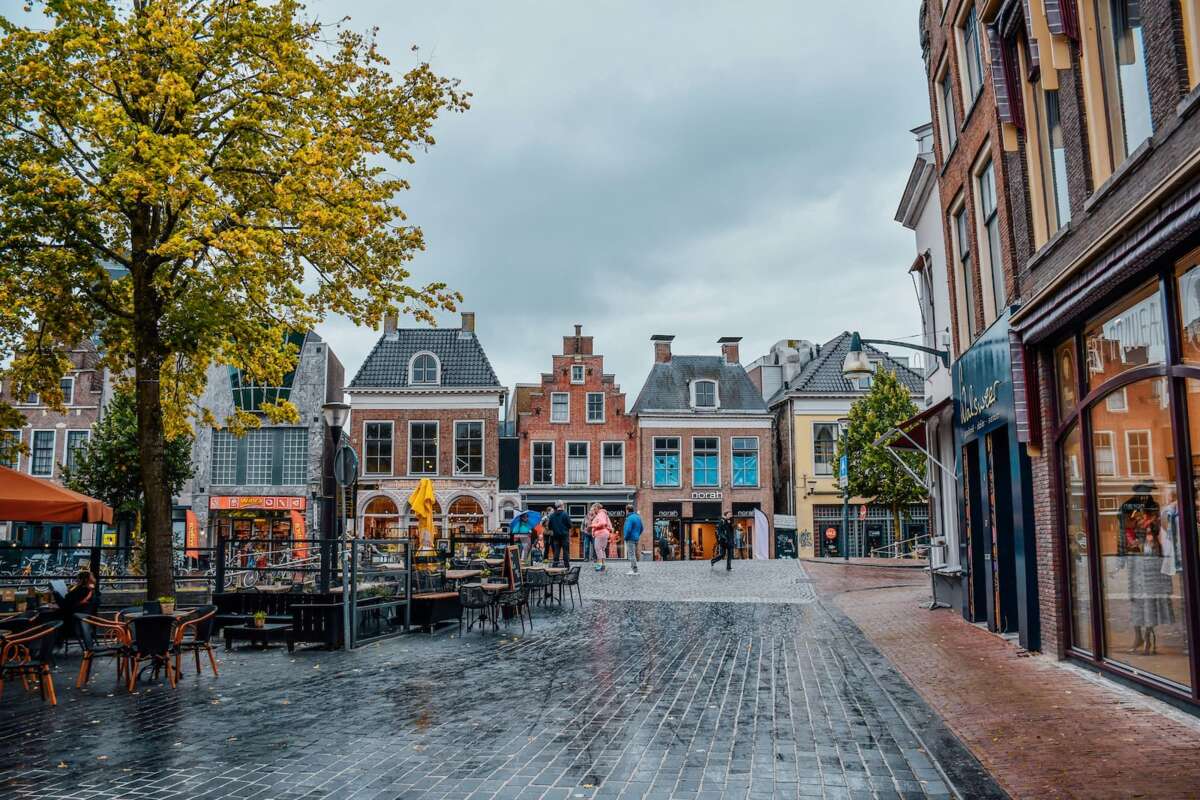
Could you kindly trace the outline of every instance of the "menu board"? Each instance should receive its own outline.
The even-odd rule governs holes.
[[[505,572],[510,584],[510,588],[520,588],[523,584],[523,577],[521,572],[520,553],[518,546],[505,546]]]

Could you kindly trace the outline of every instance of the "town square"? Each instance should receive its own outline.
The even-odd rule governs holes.
[[[357,0],[0,0],[0,798],[620,799],[1198,798],[1200,790],[1200,0],[881,0],[849,6],[786,2],[401,3]]]

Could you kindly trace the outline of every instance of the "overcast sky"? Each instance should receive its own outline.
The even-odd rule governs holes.
[[[676,334],[676,353],[716,353],[718,336],[743,335],[742,358],[747,363],[782,337],[823,341],[848,328],[891,339],[919,333],[919,317],[907,268],[916,252],[912,234],[892,219],[917,149],[909,130],[929,117],[917,28],[918,0],[875,0],[846,4],[790,0],[699,2],[695,0],[477,0],[473,2],[390,0],[310,0],[308,10],[326,22],[346,13],[355,28],[378,27],[381,45],[399,71],[419,56],[475,94],[469,113],[444,117],[434,129],[439,143],[405,172],[413,186],[399,204],[425,232],[428,248],[413,264],[415,281],[444,280],[465,295],[464,309],[476,311],[480,338],[504,384],[537,379],[574,323],[582,323],[626,391],[635,396],[651,364],[651,333]],[[353,376],[378,335],[333,318],[319,328]],[[17,3],[0,0],[0,10],[11,14]]]

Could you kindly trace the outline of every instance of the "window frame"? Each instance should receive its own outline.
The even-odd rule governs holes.
[[[481,419],[457,419],[452,421],[453,472],[454,476],[483,476],[486,472],[486,421]],[[478,471],[460,471],[459,466],[459,457],[458,449],[459,441],[459,425],[479,425],[479,460],[480,466]],[[466,439],[462,441],[474,441],[471,439]]]
[[[436,477],[440,475],[440,420],[410,419],[407,423],[407,471],[406,475],[410,477]],[[413,446],[414,442],[413,429],[414,425],[430,425],[434,425],[434,435],[432,439],[434,446],[434,452],[433,456],[434,468],[432,472],[419,472],[413,470]],[[420,456],[424,459],[429,456]]]
[[[551,391],[549,399],[550,408],[549,413],[549,420],[551,424],[570,424],[570,414],[571,398],[569,392]],[[555,419],[555,398],[565,398],[565,417],[561,419]]]
[[[971,172],[973,185],[972,198],[979,254],[978,275],[983,285],[984,257],[986,252],[988,280],[988,289],[982,293],[984,324],[985,328],[991,325],[1007,306],[1008,283],[1004,271],[1003,244],[1000,238],[999,195],[996,179],[995,161],[991,152],[991,140],[985,140]],[[985,206],[985,177],[990,171],[992,209],[989,215]],[[996,251],[993,255],[990,224],[995,224],[996,242]],[[1002,288],[1001,294],[997,296],[997,290]],[[997,276],[1000,282],[997,287]]]
[[[18,447],[23,443],[23,429],[0,429],[0,437],[4,437],[15,434],[15,446]],[[13,451],[13,461],[9,463],[0,462],[0,466],[4,466],[20,472],[21,454],[18,449]]]
[[[436,354],[427,350],[423,350],[413,354],[409,361],[408,368],[408,381],[409,385],[414,387],[423,386],[437,386],[441,384],[441,364],[440,360]],[[417,360],[427,358],[431,359],[433,363],[434,375],[432,380],[417,380]]]
[[[29,474],[34,477],[47,478],[53,478],[55,474],[55,467],[57,459],[57,429],[41,429],[35,428],[31,430],[29,460]],[[49,433],[51,437],[50,442],[49,471],[44,473],[35,471],[37,464],[37,437],[38,433]]]
[[[239,457],[239,440],[232,432],[225,428],[212,428],[211,435],[208,483],[212,486],[239,486],[238,474]],[[218,438],[224,441],[227,436],[232,443],[232,453],[231,476],[228,481],[220,479],[225,477],[224,473],[218,477],[217,470]],[[231,466],[223,462],[220,467],[224,469]]]
[[[1107,437],[1108,442],[1107,447],[1110,453],[1111,459],[1111,472],[1105,473],[1100,472],[1098,468],[1098,461],[1093,457],[1092,461],[1094,466],[1096,476],[1112,478],[1118,477],[1118,461],[1114,431],[1105,429],[1106,430],[1092,430],[1093,441],[1092,445],[1093,455],[1097,452],[1102,449],[1097,442],[1097,439],[1102,436]]]
[[[603,424],[606,420],[606,411],[605,407],[606,396],[604,392],[587,392],[585,395],[585,421],[589,424]],[[599,418],[593,418],[592,413],[592,400],[597,397],[599,398]]]
[[[551,486],[555,485],[555,440],[530,440],[530,485]],[[538,474],[537,459],[542,457],[549,458],[549,481],[541,481],[537,479]],[[548,455],[539,457],[536,451],[538,445],[547,445],[549,449]]]
[[[704,436],[691,436],[691,487],[705,489],[720,488],[722,484],[721,436],[704,435]],[[707,458],[715,458],[715,482],[709,483],[702,483],[697,480],[697,463],[696,459],[701,456]],[[710,441],[715,442],[715,447],[698,452],[697,442],[706,442]],[[708,472],[707,466],[704,472]]]
[[[65,436],[63,458],[62,466],[68,469],[73,469],[72,458],[73,452],[80,447],[85,447],[91,438],[91,429],[66,429]],[[72,438],[78,439],[82,435],[82,442],[72,447]]]
[[[1151,429],[1127,429],[1123,431],[1124,435],[1125,455],[1128,476],[1132,479],[1149,477],[1153,475],[1154,465],[1153,452],[1153,438]],[[1134,448],[1130,440],[1130,434],[1145,435],[1146,464],[1148,468],[1143,472],[1135,471],[1133,465],[1133,452]]]
[[[601,447],[600,479],[601,485],[625,485],[626,463],[626,453],[625,442],[620,440],[605,440],[600,443]],[[610,445],[614,445],[620,448],[620,461],[619,480],[615,481],[609,481],[606,477],[606,463],[609,458],[616,458],[608,456],[604,451]]]
[[[570,364],[570,383],[573,385],[581,385],[585,383],[586,379],[586,369],[584,364]],[[576,375],[576,371],[578,371],[578,378]]]
[[[714,411],[720,409],[720,396],[719,381],[711,378],[699,378],[691,381],[689,385],[691,404],[692,408],[697,410]],[[713,388],[713,405],[699,405],[698,400],[698,389],[701,384],[711,384]]]
[[[987,78],[986,65],[983,51],[980,22],[976,3],[972,2],[966,4],[959,10],[955,25],[955,42],[958,59],[961,92],[964,110],[964,117],[968,115],[981,95]],[[978,84],[973,86],[971,67],[973,62],[976,67]]]
[[[395,420],[363,419],[362,423],[363,477],[390,477],[395,476]],[[368,449],[369,442],[367,432],[369,425],[388,425],[389,435],[386,439],[389,443],[390,451],[388,457],[388,471],[384,472],[377,471],[373,472],[367,468],[371,458]],[[372,441],[385,441],[381,437],[377,437]],[[376,460],[383,457],[375,456]]]
[[[970,230],[971,224],[969,216],[965,216],[963,226],[959,225],[959,215],[970,215],[965,188],[950,205],[948,212],[948,222],[950,230],[949,244],[951,248],[951,263],[955,280],[955,299],[959,332],[962,343],[961,351],[965,351],[977,336],[974,292],[976,275],[972,274],[977,260],[971,256],[969,235],[965,236],[966,240],[965,252],[960,241]],[[966,269],[962,261],[965,255],[967,259]]]
[[[681,488],[683,483],[682,476],[682,436],[653,436],[651,441],[652,461],[651,466],[652,476],[652,487],[657,488]],[[676,479],[674,483],[659,482],[657,463],[660,452],[665,455],[674,454]],[[660,448],[658,441],[670,442],[673,439],[675,443],[674,447],[664,446]]]
[[[761,484],[761,468],[762,464],[761,445],[761,438],[756,435],[751,436],[731,436],[730,447],[731,454],[730,463],[730,484],[732,488],[759,488]],[[737,479],[737,460],[739,453],[743,454],[754,452],[755,462],[755,480],[753,484],[739,483]],[[755,443],[753,450],[744,447],[740,448],[736,445],[739,440],[751,440]]]
[[[950,68],[950,58],[944,55],[939,70],[935,73],[935,103],[939,116],[939,138],[941,142],[943,154],[943,165],[948,162],[952,153],[956,150],[958,142],[958,124],[954,104],[954,97],[956,93],[954,89],[953,72]]]
[[[565,442],[566,455],[565,470],[565,485],[574,486],[584,486],[591,485],[590,474],[590,442],[583,440],[569,440]],[[572,460],[582,459],[584,466],[583,481],[572,479]],[[572,455],[571,450],[573,446],[583,446],[583,456]]]
[[[75,405],[74,400],[75,389],[77,381],[75,374],[69,374],[60,378],[60,388],[63,394],[63,401],[64,405],[69,407]],[[69,382],[71,387],[69,391],[62,389],[64,382]]]
[[[836,463],[837,459],[837,446],[840,435],[840,426],[837,422],[823,421],[813,421],[811,429],[812,433],[812,464],[814,477],[836,477],[837,473]],[[833,432],[831,457],[829,463],[829,472],[822,472],[818,469],[817,454],[818,431],[823,428],[831,428]]]

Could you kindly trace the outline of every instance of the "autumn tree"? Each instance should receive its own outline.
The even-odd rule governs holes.
[[[902,509],[909,504],[923,501],[927,495],[926,488],[896,461],[898,456],[916,476],[924,474],[924,456],[920,453],[907,450],[888,451],[886,438],[880,445],[874,444],[892,429],[915,414],[918,410],[907,387],[900,381],[895,372],[878,365],[867,393],[853,403],[848,415],[849,423],[846,435],[839,440],[837,450],[839,461],[843,454],[848,454],[847,467],[850,494],[890,508],[895,525],[897,542],[901,537]]]
[[[97,334],[109,367],[132,386],[138,423],[138,457],[144,492],[149,597],[172,593],[170,493],[167,483],[167,443],[197,419],[212,425],[211,414],[195,406],[211,362],[230,364],[254,380],[276,386],[297,359],[296,349],[284,345],[287,332],[308,330],[330,312],[373,327],[389,308],[428,319],[437,308],[453,309],[459,297],[440,283],[413,284],[405,265],[424,244],[395,201],[408,184],[398,171],[434,141],[430,130],[440,112],[466,109],[467,95],[421,62],[395,78],[371,34],[314,21],[295,0],[46,0],[32,5],[29,23],[0,18],[0,354],[17,395],[30,390],[61,404],[58,379],[67,367],[63,346]],[[266,409],[272,420],[296,419],[295,408],[284,402]],[[238,427],[258,424],[252,415],[224,421]]]

